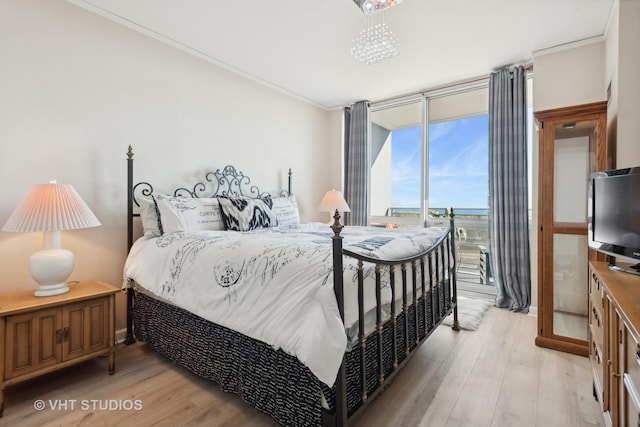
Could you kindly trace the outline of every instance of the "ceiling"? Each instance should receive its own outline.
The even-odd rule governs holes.
[[[389,25],[400,40],[399,56],[376,64],[364,65],[350,56],[353,36],[364,26],[364,15],[351,0],[280,0],[276,2],[247,0],[67,0],[73,3],[244,76],[324,108],[340,107],[364,99],[374,101],[487,75],[502,66],[532,62],[532,53],[579,41],[603,36],[614,0],[407,0],[390,10]]]

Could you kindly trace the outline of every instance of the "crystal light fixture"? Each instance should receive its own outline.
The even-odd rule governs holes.
[[[367,15],[371,15],[396,5],[402,2],[402,0],[353,0],[356,5]]]
[[[351,49],[351,55],[358,60],[368,65],[382,61],[397,56],[399,52],[398,48],[399,40],[395,33],[391,30],[388,24],[389,16],[390,11],[388,9],[400,3],[402,0],[353,0],[365,14],[363,29],[354,35],[353,46]]]

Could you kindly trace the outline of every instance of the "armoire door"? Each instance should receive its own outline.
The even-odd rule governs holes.
[[[606,126],[606,101],[590,104],[544,111],[535,113],[539,137],[538,220],[538,326],[537,345],[587,356],[588,352],[589,317],[588,312],[588,261],[593,255],[588,248],[587,219],[588,177],[591,172],[608,169],[608,156]]]

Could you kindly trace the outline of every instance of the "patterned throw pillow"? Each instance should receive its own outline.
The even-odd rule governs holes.
[[[289,196],[277,197],[273,198],[273,210],[277,219],[277,226],[292,225],[300,224],[300,219],[297,201],[294,195]]]
[[[260,228],[268,228],[277,225],[277,220],[275,214],[272,209],[273,205],[273,201],[270,197],[262,198],[226,197],[218,197],[221,209],[222,219],[227,230],[238,231],[248,231]]]
[[[162,234],[180,231],[213,230],[223,230],[225,229],[220,210],[220,204],[216,198],[193,198],[177,197],[162,195],[154,195],[158,210]]]

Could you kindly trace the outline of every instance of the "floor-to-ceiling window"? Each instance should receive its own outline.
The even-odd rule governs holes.
[[[457,235],[459,252],[458,275],[462,288],[465,282],[474,286],[492,286],[492,281],[489,261],[488,203],[488,86],[480,86],[428,98],[428,135],[427,194],[430,217],[444,216],[445,208],[452,207],[456,216]],[[484,290],[493,292],[493,288]]]
[[[373,103],[371,107],[371,183],[370,212],[371,224],[393,228],[437,225],[445,222],[445,208],[453,207],[456,214],[456,223],[459,251],[458,278],[462,289],[471,284],[470,291],[493,294],[494,290],[490,268],[488,217],[488,80],[470,84],[379,103]],[[532,79],[528,81],[528,103],[532,102]],[[531,132],[532,116],[529,108],[529,148],[531,151]],[[529,165],[529,198],[531,195],[531,165]]]
[[[446,221],[444,214],[446,208],[453,207],[456,215],[460,252],[459,279],[477,284],[490,284],[490,271],[486,270],[488,239],[487,211],[488,207],[488,88],[485,83],[444,93],[422,95],[392,103],[371,106],[371,221],[373,225],[392,227],[410,227],[432,225]]]
[[[488,222],[488,81],[481,81],[469,85],[431,92],[382,103],[373,103],[371,107],[371,180],[370,215],[372,225],[395,228],[435,225],[446,222],[445,208],[453,207],[455,212],[460,258],[458,275],[463,288],[465,283],[479,286],[474,291],[485,289],[489,293],[493,293],[490,265]],[[532,85],[529,79],[528,99],[531,104]],[[529,126],[533,122],[529,113]],[[531,131],[528,145],[531,147]]]

